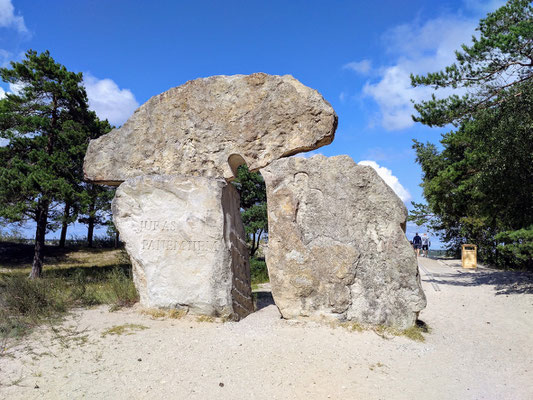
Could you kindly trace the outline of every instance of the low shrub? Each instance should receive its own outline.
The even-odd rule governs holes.
[[[499,233],[495,236],[495,240],[499,243],[497,246],[497,253],[496,262],[499,267],[510,268],[516,268],[533,270],[533,225],[527,228],[514,231],[507,231]]]
[[[254,285],[262,283],[269,282],[269,277],[266,263],[263,259],[257,258],[250,258],[251,283]]]
[[[47,271],[41,279],[32,280],[19,273],[7,274],[0,275],[0,338],[21,336],[29,332],[34,326],[63,317],[68,310],[75,307],[109,304],[112,311],[138,302],[138,295],[131,277],[131,269],[127,265],[108,268],[100,267],[84,268],[84,267]]]

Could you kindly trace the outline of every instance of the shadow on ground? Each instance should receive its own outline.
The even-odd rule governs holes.
[[[529,272],[513,271],[497,270],[484,268],[482,269],[464,271],[458,270],[458,273],[440,273],[432,272],[432,278],[424,280],[430,283],[435,283],[442,286],[452,286],[473,287],[485,285],[494,286],[495,294],[498,295],[521,294],[533,294],[533,274]]]
[[[62,248],[52,245],[46,245],[44,251],[44,263],[45,267],[64,266],[80,266],[103,265],[112,264],[115,258],[111,253],[115,250],[111,248],[90,248],[78,246],[69,246]],[[34,245],[30,244],[9,242],[0,242],[0,268],[5,268],[13,270],[17,270],[31,268],[34,254]]]

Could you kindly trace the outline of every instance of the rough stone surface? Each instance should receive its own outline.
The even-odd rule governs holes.
[[[244,229],[240,218],[238,193],[232,185],[221,179],[199,177],[167,176],[136,177],[126,181],[119,186],[113,204],[113,219],[124,241],[133,265],[134,282],[139,292],[141,305],[148,307],[186,308],[193,313],[206,315],[241,318],[253,311],[248,254],[244,239]]]
[[[333,109],[318,92],[305,86],[291,76],[274,76],[260,73],[249,75],[217,76],[193,80],[153,97],[138,109],[122,127],[90,142],[84,165],[85,178],[92,182],[117,185],[129,178],[142,175],[175,174],[215,177],[233,178],[237,167],[245,161],[251,170],[256,170],[279,158],[314,149],[330,143],[333,139],[337,123],[337,117]]]
[[[269,243],[266,257],[274,300],[284,318],[302,318],[348,321],[374,325],[381,324],[403,328],[413,326],[419,311],[425,307],[426,301],[421,287],[416,257],[404,233],[407,211],[400,199],[370,166],[358,166],[349,156],[326,157],[316,156],[308,159],[292,157],[278,160],[261,170],[267,187],[269,230]]]

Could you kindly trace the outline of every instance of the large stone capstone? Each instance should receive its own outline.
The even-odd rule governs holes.
[[[274,76],[260,73],[249,75],[217,76],[193,80],[153,97],[138,109],[124,125],[97,139],[90,142],[85,158],[84,171],[86,180],[98,183],[116,185],[134,176],[175,174],[230,178],[235,176],[237,167],[245,162],[251,170],[257,170],[277,159],[298,153],[315,149],[332,142],[337,124],[337,117],[331,105],[316,91],[305,86],[291,76]]]
[[[192,313],[240,319],[253,311],[248,254],[239,208],[239,195],[235,188],[224,180],[198,177],[160,175],[156,176],[142,176],[130,179],[120,185],[112,204],[113,219],[124,241],[132,263],[134,281],[139,292],[141,305],[148,307],[184,308]]]
[[[349,156],[326,157],[318,155],[308,159],[294,157],[277,160],[261,171],[266,183],[268,203],[269,241],[266,257],[273,297],[284,318],[308,318],[320,320],[352,321],[364,324],[381,324],[403,328],[412,327],[426,302],[420,283],[416,257],[404,233],[407,211],[401,200],[370,166],[358,166]]]

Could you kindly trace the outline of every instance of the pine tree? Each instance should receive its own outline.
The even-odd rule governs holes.
[[[266,194],[266,187],[262,176],[257,172],[250,172],[245,164],[238,168],[237,178],[233,182],[240,194],[240,200],[241,214],[246,233],[248,235],[250,244],[250,255],[253,257],[258,249],[262,235],[268,232],[268,224]]]
[[[496,107],[513,97],[521,97],[521,90],[512,90],[522,84],[533,80],[533,7],[530,0],[509,0],[505,5],[481,20],[477,29],[480,38],[472,37],[472,46],[463,45],[461,50],[456,51],[457,62],[440,71],[421,76],[411,75],[412,86],[429,86],[435,88],[459,88],[467,92],[463,96],[453,95],[439,99],[433,94],[432,99],[415,104],[415,108],[418,113],[413,119],[429,126],[443,126],[450,123],[459,124],[473,118],[476,112]]]
[[[478,245],[478,254],[483,260],[504,266],[532,266],[525,261],[533,257],[533,247],[529,241],[533,234],[533,8],[529,0],[511,0],[505,5],[481,20],[477,29],[480,33],[471,46],[462,45],[462,50],[456,52],[457,62],[441,71],[422,76],[412,76],[413,86],[426,85],[436,87],[461,88],[467,91],[463,96],[454,95],[441,99],[434,98],[414,105],[419,114],[413,119],[429,126],[443,126],[451,122],[457,128],[444,134],[441,141],[442,151],[435,144],[415,142],[417,161],[422,166],[424,196],[428,205],[416,204],[412,219],[419,223],[429,223],[432,227],[443,231],[443,238],[451,250],[459,251],[461,243],[473,241]]]
[[[87,239],[88,247],[93,247],[94,228],[99,226],[108,225],[110,221],[111,203],[115,193],[115,188],[108,187],[85,182],[84,187],[82,204],[83,216],[77,220],[81,223],[86,224],[88,229],[87,234]]]
[[[87,96],[82,83],[82,74],[70,72],[62,65],[54,61],[48,51],[39,54],[30,49],[21,62],[11,62],[11,68],[0,68],[0,76],[5,82],[16,85],[19,90],[15,93],[10,93],[0,101],[0,137],[7,139],[9,144],[0,148],[0,216],[10,221],[33,220],[36,224],[34,257],[30,277],[35,278],[42,276],[45,236],[49,223],[49,213],[75,191],[72,184],[79,175],[79,167],[82,163],[89,137],[86,126],[92,117],[88,111]]]

